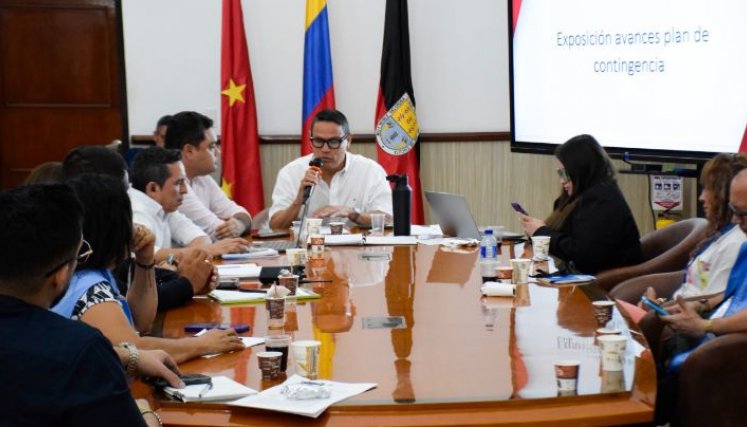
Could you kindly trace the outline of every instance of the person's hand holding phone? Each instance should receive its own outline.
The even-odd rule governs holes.
[[[537,229],[545,225],[544,221],[530,216],[524,208],[520,204],[516,202],[512,202],[511,205],[514,210],[519,214],[523,230],[526,235],[530,237],[533,236]]]
[[[642,296],[640,301],[644,304],[643,305],[653,310],[661,316],[668,316],[671,314],[665,310],[656,303],[651,300],[647,297],[646,296]]]
[[[176,363],[169,354],[162,350],[150,350],[140,349],[137,367],[138,372],[144,377],[153,377],[163,381],[164,385],[169,385],[176,388],[182,388],[186,385],[180,378],[181,373]]]
[[[707,320],[702,318],[696,310],[696,304],[687,301],[680,296],[677,296],[675,305],[667,309],[674,314],[659,317],[664,322],[671,328],[676,331],[696,338],[705,335],[706,329],[706,324]],[[673,310],[675,308],[678,310]]]

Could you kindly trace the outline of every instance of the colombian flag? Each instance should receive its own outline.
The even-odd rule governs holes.
[[[240,0],[223,0],[222,17],[221,61],[221,87],[222,153],[223,189],[227,195],[249,210],[251,214],[255,215],[264,208],[264,199],[260,161],[259,140],[252,78],[243,21],[243,14]]]
[[[307,0],[306,9],[303,95],[301,154],[305,155],[312,152],[310,141],[311,122],[316,113],[322,110],[335,108],[333,80],[328,25],[327,0]]]

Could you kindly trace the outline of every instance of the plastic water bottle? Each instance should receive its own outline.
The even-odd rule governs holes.
[[[492,229],[486,229],[481,239],[480,244],[480,258],[484,260],[497,260],[497,241],[494,235]]]

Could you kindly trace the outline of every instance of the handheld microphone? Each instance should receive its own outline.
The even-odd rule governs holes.
[[[319,158],[313,158],[309,163],[310,168],[320,170],[324,162]],[[314,186],[308,185],[304,188],[303,199],[303,203],[305,204],[311,196]]]

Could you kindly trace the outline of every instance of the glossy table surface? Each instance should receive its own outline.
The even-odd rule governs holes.
[[[377,382],[376,388],[337,404],[316,419],[217,404],[182,404],[157,396],[161,416],[167,425],[388,425],[599,424],[625,424],[651,421],[655,391],[655,367],[643,340],[616,308],[608,327],[620,328],[629,339],[623,373],[601,372],[599,348],[593,343],[597,324],[590,301],[606,297],[592,286],[548,287],[533,283],[519,287],[516,298],[481,298],[477,248],[452,249],[421,244],[417,246],[347,247],[327,248],[324,259],[306,267],[310,278],[332,281],[306,284],[322,295],[322,299],[287,303],[285,329],[295,340],[314,339],[321,342],[320,377],[345,382]],[[244,335],[265,336],[268,331],[264,304],[222,305],[207,299],[196,299],[188,306],[170,311],[162,319],[162,336],[184,337],[183,325],[198,322],[249,323],[253,329]],[[262,344],[243,351],[190,361],[180,365],[183,371],[229,376],[259,391],[279,382],[262,382],[255,354],[265,348]],[[566,358],[581,361],[577,396],[558,396],[553,362]],[[404,327],[388,329],[387,316],[401,317]],[[258,261],[269,266],[286,263],[284,255],[277,259]],[[287,375],[295,371],[291,357]]]

